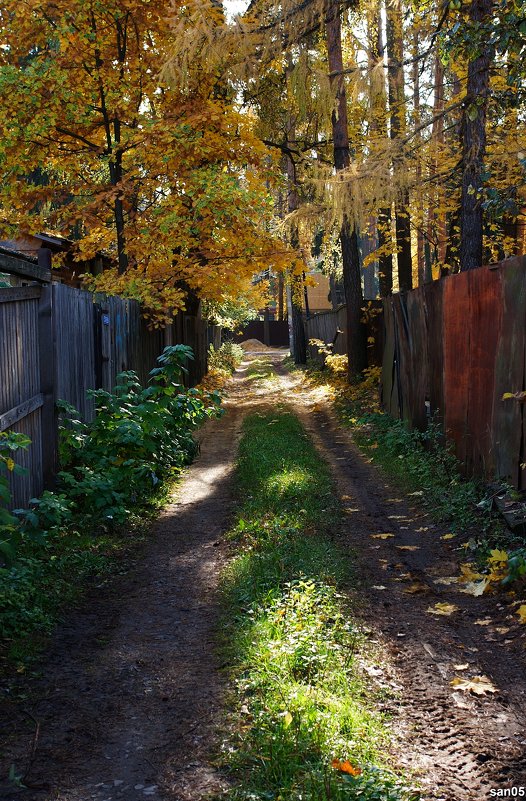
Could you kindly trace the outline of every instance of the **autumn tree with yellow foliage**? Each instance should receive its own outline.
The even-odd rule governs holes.
[[[103,249],[114,258],[115,267],[92,282],[93,287],[141,299],[153,320],[161,322],[187,303],[189,295],[217,303],[250,294],[253,274],[271,267],[281,269],[293,260],[292,254],[272,232],[273,210],[267,184],[272,157],[253,132],[250,117],[235,110],[232,89],[202,62],[187,68],[179,84],[161,76],[173,38],[166,4],[141,0],[68,0],[15,2],[10,0],[1,9],[0,83],[3,96],[9,98],[0,111],[0,210],[3,235],[51,230],[73,238],[79,261]],[[202,6],[212,27],[222,21],[222,10],[212,3]]]

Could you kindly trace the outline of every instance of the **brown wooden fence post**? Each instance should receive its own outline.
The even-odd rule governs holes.
[[[58,445],[58,422],[55,405],[55,348],[53,328],[53,294],[51,285],[42,286],[42,293],[39,301],[38,320],[40,388],[43,398],[43,404],[41,412],[42,430],[42,474],[44,486],[48,488],[53,486],[57,467]]]

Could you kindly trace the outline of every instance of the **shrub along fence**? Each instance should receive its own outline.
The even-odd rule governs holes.
[[[467,475],[505,478],[518,488],[526,489],[526,471],[520,467],[526,460],[526,422],[525,405],[514,400],[502,400],[503,394],[523,391],[525,387],[526,365],[526,257],[521,257],[445,278],[404,294],[398,294],[384,300],[385,341],[382,375],[382,396],[385,409],[392,415],[406,420],[410,426],[424,430],[431,414],[435,414],[451,441]]]
[[[9,430],[26,434],[32,443],[28,451],[17,451],[17,460],[27,471],[25,475],[11,475],[11,489],[14,507],[26,506],[29,498],[39,495],[45,487],[52,484],[57,465],[57,425],[56,400],[65,400],[79,410],[84,421],[92,420],[94,412],[93,401],[86,396],[87,389],[113,389],[117,373],[133,369],[144,383],[166,344],[185,343],[193,348],[196,358],[190,365],[189,385],[197,384],[205,374],[208,339],[206,322],[180,313],[173,325],[164,330],[149,330],[141,316],[137,302],[114,297],[97,296],[85,291],[57,283],[0,289],[0,432]]]

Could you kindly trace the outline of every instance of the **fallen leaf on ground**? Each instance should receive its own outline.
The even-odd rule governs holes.
[[[486,676],[475,676],[471,678],[467,678],[455,677],[450,683],[454,688],[467,692],[471,692],[477,695],[484,695],[490,693],[496,693],[498,691]]]
[[[484,579],[480,581],[473,581],[466,583],[463,587],[459,587],[459,591],[466,594],[469,594],[475,597],[479,597],[483,595],[490,583],[487,579]]]
[[[465,709],[471,709],[473,705],[466,702],[461,694],[457,692],[452,693],[453,700],[455,704],[458,708]]]
[[[493,621],[490,619],[479,619],[475,621],[475,625],[484,626],[492,625],[491,624]]]
[[[520,623],[525,624],[526,624],[526,604],[522,604],[517,610],[516,614],[519,615],[520,621]]]
[[[414,583],[404,588],[403,593],[414,594],[422,592],[426,592],[429,588],[424,583],[420,582],[414,582]]]
[[[459,580],[465,582],[471,582],[479,580],[483,578],[482,574],[478,572],[474,571],[471,563],[465,563],[460,565],[461,576]]]
[[[453,604],[442,602],[437,602],[434,607],[429,607],[426,611],[433,614],[440,615],[449,616],[455,612],[459,610],[459,607]]]
[[[352,776],[359,776],[362,772],[361,768],[354,765],[348,760],[342,761],[337,759],[333,759],[331,763],[331,767],[341,772],[348,774]]]
[[[372,538],[385,540],[389,538],[393,538],[395,535],[391,533],[379,533],[377,534],[372,534],[371,536]]]
[[[463,664],[456,664],[454,665],[454,669],[458,671],[462,671],[467,669],[469,668],[469,664],[467,663]]]
[[[508,560],[508,556],[507,552],[503,550],[494,549],[490,551],[490,556],[488,560],[489,564],[502,563],[500,562],[506,563]]]
[[[436,584],[447,585],[451,585],[457,583],[459,581],[458,577],[442,577],[434,580]]]
[[[446,533],[440,537],[440,539],[445,541],[449,540],[454,539],[456,535],[452,533]]]
[[[414,491],[416,492],[409,493],[409,495],[410,497],[415,496],[423,496],[424,494],[424,492],[422,491]]]
[[[396,547],[401,550],[411,551],[415,551],[420,549],[420,547],[415,545],[398,545],[394,547]]]

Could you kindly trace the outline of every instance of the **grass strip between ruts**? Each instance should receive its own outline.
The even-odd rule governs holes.
[[[232,535],[240,547],[224,578],[224,645],[233,676],[232,733],[225,742],[221,761],[223,769],[228,771],[233,785],[227,796],[231,801],[342,801],[346,799],[393,801],[415,797],[386,765],[385,749],[389,739],[386,722],[373,710],[374,700],[363,679],[364,637],[350,611],[342,587],[351,575],[351,558],[333,543],[329,535],[340,524],[341,513],[327,466],[319,457],[297,418],[282,407],[272,412],[250,416],[245,422],[237,470],[240,507]]]

